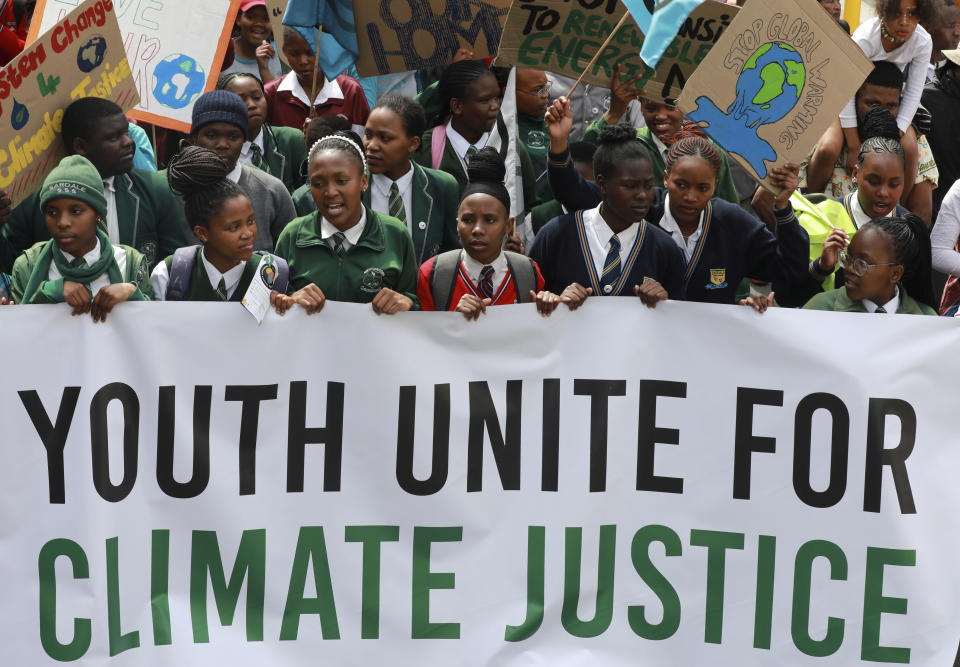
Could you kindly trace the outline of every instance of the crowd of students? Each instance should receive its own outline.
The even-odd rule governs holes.
[[[505,129],[501,109],[508,73],[463,54],[441,72],[416,72],[416,98],[343,74],[330,78],[315,68],[315,35],[285,28],[281,49],[272,42],[263,0],[241,2],[232,47],[216,88],[194,101],[190,132],[166,150],[132,138],[129,121],[114,103],[96,98],[77,99],[64,110],[62,128],[66,156],[38,190],[12,210],[0,207],[0,286],[7,285],[3,304],[62,303],[101,322],[119,302],[141,300],[241,301],[266,260],[275,271],[271,304],[281,315],[297,304],[313,315],[329,300],[369,303],[378,315],[417,309],[455,311],[475,320],[490,306],[533,302],[544,317],[562,305],[574,310],[593,297],[635,298],[650,308],[667,299],[747,305],[761,312],[772,306],[875,313],[954,314],[960,301],[960,287],[954,279],[938,297],[932,268],[960,277],[960,186],[938,174],[934,157],[945,149],[927,138],[957,106],[925,110],[926,87],[960,99],[957,12],[951,0],[877,0],[878,17],[859,26],[851,36],[876,67],[804,163],[770,170],[777,193],[744,185],[743,173],[724,151],[668,102],[649,98],[614,71],[607,108],[588,111],[552,87],[544,72],[518,69],[515,77],[517,130]],[[517,216],[508,188],[505,131],[515,139],[523,211]],[[133,167],[160,157],[160,171]],[[839,20],[831,0],[823,8]]]

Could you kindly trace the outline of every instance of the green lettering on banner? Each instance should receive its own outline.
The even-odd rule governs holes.
[[[599,542],[596,605],[593,617],[587,621],[580,620],[577,613],[581,582],[582,536],[583,529],[579,527],[567,527],[565,531],[565,550],[564,595],[561,614],[562,625],[567,632],[575,637],[588,638],[598,636],[607,630],[612,620],[613,610],[616,533],[616,525],[602,525],[599,532]]]
[[[89,565],[87,557],[80,545],[70,539],[53,539],[44,544],[40,551],[38,558],[39,600],[39,625],[41,644],[47,655],[56,660],[65,662],[77,660],[86,654],[91,642],[91,620],[86,618],[73,618],[73,639],[67,644],[61,643],[56,634],[57,598],[57,590],[55,564],[57,558],[63,556],[71,560],[73,579],[89,579]]]
[[[413,536],[412,603],[412,619],[411,638],[416,639],[460,639],[460,624],[455,622],[444,622],[436,623],[430,621],[430,591],[442,589],[451,590],[455,588],[455,574],[430,571],[430,558],[432,543],[437,542],[462,542],[463,526],[443,527],[431,527],[415,526]]]
[[[754,624],[754,648],[770,649],[772,632],[772,615],[774,591],[776,536],[760,535],[758,541],[757,576],[755,613]]]
[[[106,539],[106,559],[107,581],[109,653],[111,657],[130,649],[140,647],[139,631],[133,631],[123,634],[121,624],[118,559],[118,537]]]
[[[667,639],[675,634],[679,628],[681,617],[681,606],[679,596],[673,586],[651,561],[648,547],[655,541],[664,545],[665,557],[677,557],[682,555],[682,543],[677,533],[668,527],[661,525],[648,525],[635,532],[631,547],[631,557],[635,570],[644,582],[659,599],[663,607],[663,618],[658,624],[651,624],[646,619],[644,605],[628,606],[628,622],[633,632],[644,639],[657,640]]]
[[[721,531],[702,530],[692,529],[690,541],[691,546],[707,547],[707,574],[704,642],[719,644],[722,640],[723,610],[725,578],[725,558],[727,549],[744,549],[744,534]]]
[[[151,544],[151,605],[154,640],[154,645],[171,645],[172,639],[168,588],[169,574],[169,550],[170,530],[153,530]]]
[[[882,593],[884,571],[885,565],[916,567],[916,551],[867,547],[865,583],[863,628],[861,652],[861,659],[870,661],[906,664],[910,662],[910,648],[880,646],[881,614],[907,614],[908,600],[904,598],[885,597]]]
[[[841,548],[832,542],[824,540],[812,540],[803,544],[797,552],[795,563],[791,633],[795,645],[801,652],[814,657],[823,657],[835,653],[842,644],[844,632],[844,619],[829,617],[827,623],[827,632],[823,639],[817,641],[809,636],[809,626],[812,570],[813,560],[818,557],[826,558],[830,565],[830,580],[846,580],[848,568],[847,559]]]
[[[263,641],[264,592],[265,586],[265,529],[243,531],[229,582],[226,581],[216,531],[193,531],[191,555],[190,586],[190,601],[194,643],[209,643],[209,632],[207,618],[207,584],[208,574],[221,624],[228,626],[232,625],[244,580],[247,579],[246,622],[246,636],[248,641]]]
[[[296,640],[298,636],[300,617],[305,614],[315,614],[319,617],[323,639],[340,639],[340,634],[323,528],[319,526],[302,526],[300,531],[297,543],[280,633],[280,640]],[[312,562],[313,567],[314,581],[317,593],[317,598],[304,598],[308,565]]]
[[[346,526],[345,531],[345,542],[362,542],[362,584],[361,639],[374,639],[379,638],[381,549],[382,542],[399,542],[399,526],[373,526]],[[329,599],[333,600],[332,591]]]
[[[527,594],[527,607],[524,622],[518,626],[508,625],[505,630],[505,641],[516,642],[525,640],[537,632],[542,623],[544,615],[545,571],[545,526],[528,526]]]

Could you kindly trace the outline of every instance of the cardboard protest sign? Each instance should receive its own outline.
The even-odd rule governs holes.
[[[846,104],[872,69],[872,64],[833,19],[816,4],[799,0],[772,0],[764,3],[750,3],[746,5],[687,83],[677,104],[687,117],[701,125],[705,131],[756,179],[769,189],[775,190],[768,177],[770,167],[791,162],[798,165]]]
[[[496,64],[542,69],[577,79],[627,10],[623,4],[615,0],[518,0],[512,6],[505,25]],[[709,0],[694,10],[681,26],[674,41],[667,47],[655,70],[649,67],[639,58],[644,36],[631,16],[583,78],[584,82],[609,87],[615,66],[621,64],[621,81],[640,75],[636,87],[652,99],[674,102],[685,83],[736,15],[738,7]]]
[[[94,96],[112,100],[127,112],[139,101],[111,0],[87,0],[66,16],[0,71],[0,188],[8,192],[14,207],[35,190],[64,154],[61,127],[63,111],[74,98]]]
[[[356,66],[360,76],[371,76],[448,65],[460,48],[469,48],[478,60],[495,54],[501,38],[501,33],[511,0],[396,0],[390,3],[377,0],[355,0],[354,15],[360,51]]]
[[[278,56],[283,63],[288,64],[282,51],[283,43],[283,31],[282,20],[289,0],[265,0],[266,7],[272,30],[276,51]]]
[[[116,14],[131,70],[140,98],[139,105],[128,114],[131,118],[182,131],[189,130],[193,102],[201,93],[214,88],[241,0],[104,0],[103,6],[116,7]],[[78,5],[79,0],[38,0],[28,39],[32,41],[42,32],[47,31]]]

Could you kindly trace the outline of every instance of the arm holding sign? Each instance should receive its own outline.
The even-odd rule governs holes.
[[[556,198],[567,210],[572,211],[592,208],[600,202],[601,196],[595,183],[587,181],[579,174],[570,158],[568,140],[573,121],[568,98],[560,97],[547,109],[545,120],[550,138],[550,150],[548,156],[548,177],[551,189],[555,194]]]

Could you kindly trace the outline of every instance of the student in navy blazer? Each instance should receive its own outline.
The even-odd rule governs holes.
[[[713,197],[720,157],[711,143],[691,123],[669,152],[665,172],[666,191],[658,194],[647,215],[647,220],[655,223],[671,236],[684,255],[683,299],[701,302],[734,303],[739,283],[744,277],[792,282],[806,279],[808,265],[809,237],[797,221],[788,197],[796,187],[796,168],[771,170],[772,177],[783,187],[775,202],[775,233],[738,206]],[[551,135],[551,150],[548,159],[548,177],[558,200],[570,211],[596,205],[601,198],[596,184],[585,181],[570,162],[566,137],[572,120],[568,105],[558,99],[547,113],[548,129]]]
[[[373,210],[399,219],[405,223],[413,239],[415,256],[420,264],[439,253],[460,247],[457,225],[459,187],[454,177],[446,173],[423,167],[411,161],[411,154],[418,149],[426,123],[422,107],[413,100],[398,94],[387,94],[378,100],[370,114],[365,127],[363,141],[370,176],[370,186],[363,194],[363,203]]]

